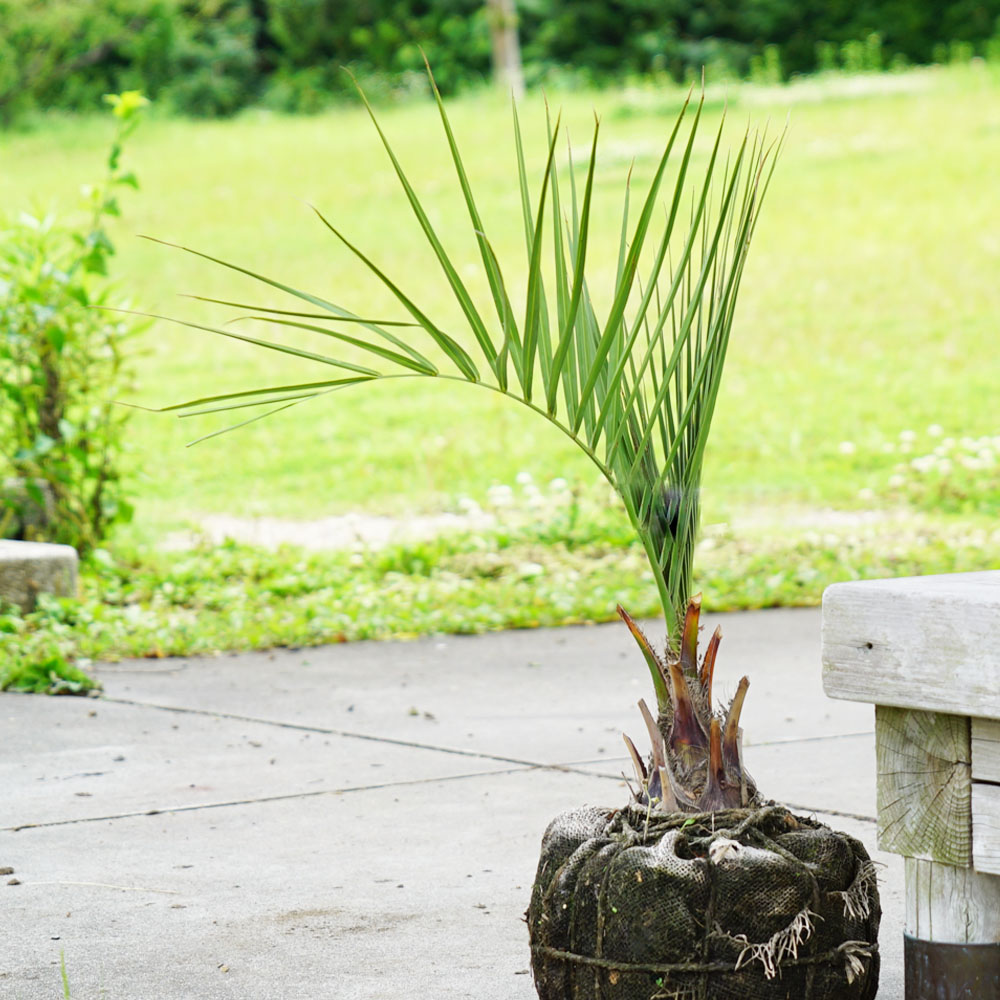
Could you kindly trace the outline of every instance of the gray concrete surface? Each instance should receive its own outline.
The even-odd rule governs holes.
[[[59,954],[64,953],[74,1000],[177,1000],[233,998],[240,1000],[530,1000],[533,996],[524,915],[543,830],[555,813],[581,804],[624,804],[622,730],[643,735],[635,700],[651,696],[644,666],[623,625],[608,625],[171,661],[138,661],[97,667],[106,690],[102,700],[0,695],[0,865],[15,871],[0,877],[0,999],[31,1000],[60,996]],[[752,679],[744,717],[747,762],[763,791],[860,838],[881,864],[883,973],[880,999],[902,996],[901,861],[875,850],[873,718],[871,708],[827,699],[821,689],[819,612],[781,610],[708,617],[708,629],[721,622],[724,634],[716,685],[731,692],[744,672]]]

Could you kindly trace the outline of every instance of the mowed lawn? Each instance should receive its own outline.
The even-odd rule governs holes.
[[[780,88],[729,87],[727,138],[735,146],[748,122],[789,133],[746,271],[706,472],[706,517],[795,506],[855,508],[878,503],[897,457],[884,449],[902,432],[936,424],[955,437],[998,433],[1000,279],[1000,79],[994,67],[975,65],[872,77],[833,77]],[[125,155],[143,190],[124,193],[113,271],[136,308],[215,325],[233,313],[180,297],[184,292],[295,309],[294,300],[190,255],[135,238],[138,232],[187,245],[316,293],[365,315],[402,318],[402,311],[309,211],[313,203],[402,285],[428,313],[471,348],[472,338],[403,196],[372,125],[360,108],[345,108],[307,119],[254,112],[225,123],[148,119],[132,139]],[[354,510],[384,513],[443,510],[526,471],[543,484],[556,477],[593,483],[594,467],[545,422],[495,393],[429,379],[356,387],[187,449],[185,442],[223,424],[215,417],[186,421],[135,411],[129,439],[139,465],[137,530],[149,538],[211,512],[308,518]],[[596,111],[601,121],[593,263],[609,288],[616,262],[621,199],[630,166],[637,191],[651,175],[682,98],[679,91],[648,88],[549,96],[573,142],[581,172]],[[328,369],[159,321],[142,338],[131,401],[154,407],[220,391],[327,377]],[[99,176],[110,129],[107,119],[50,120],[32,132],[0,136],[0,204],[6,210],[73,205],[77,186]],[[525,256],[508,104],[487,94],[455,100],[448,107],[491,240],[514,286]],[[382,122],[444,242],[486,310],[489,293],[433,105],[386,108]],[[541,97],[531,96],[520,107],[535,184],[544,161],[545,113]],[[703,165],[723,109],[723,91],[711,90],[696,166]]]

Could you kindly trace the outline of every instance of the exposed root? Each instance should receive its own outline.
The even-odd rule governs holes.
[[[814,914],[806,907],[796,915],[788,926],[775,933],[768,941],[760,943],[749,942],[745,934],[733,936],[722,933],[733,941],[744,944],[733,970],[738,970],[744,965],[754,961],[760,961],[766,979],[770,980],[779,975],[782,961],[788,956],[797,960],[799,947],[811,936],[813,929],[811,918]]]
[[[832,895],[842,897],[845,917],[855,920],[866,920],[871,913],[870,900],[873,890],[877,888],[877,874],[875,864],[869,861],[859,865],[859,870],[854,880],[847,890],[830,893]]]
[[[854,980],[864,975],[865,971],[865,962],[871,959],[873,951],[872,946],[865,942],[849,941],[843,943],[837,950],[844,957],[846,966],[845,971],[848,984],[853,984]]]

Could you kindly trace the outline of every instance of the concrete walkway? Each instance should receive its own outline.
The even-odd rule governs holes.
[[[523,921],[542,833],[555,813],[583,804],[624,805],[622,729],[645,743],[635,700],[652,697],[644,666],[623,625],[607,625],[170,661],[136,661],[97,668],[107,692],[100,700],[0,695],[0,864],[15,871],[0,877],[0,998],[31,1000],[61,996],[60,953],[64,953],[74,1000],[183,1000],[221,998],[244,1000],[530,1000],[534,997]],[[902,996],[902,873],[899,859],[875,851],[874,748],[872,708],[825,699],[820,683],[818,610],[779,610],[707,617],[705,635],[720,622],[725,634],[715,678],[721,694],[731,693],[743,672],[752,679],[743,719],[748,767],[765,793],[861,838],[883,868],[882,999]]]

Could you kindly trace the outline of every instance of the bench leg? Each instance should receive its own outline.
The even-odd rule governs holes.
[[[905,858],[906,919],[904,941],[905,1000],[1000,1000],[1000,877],[921,859]]]

